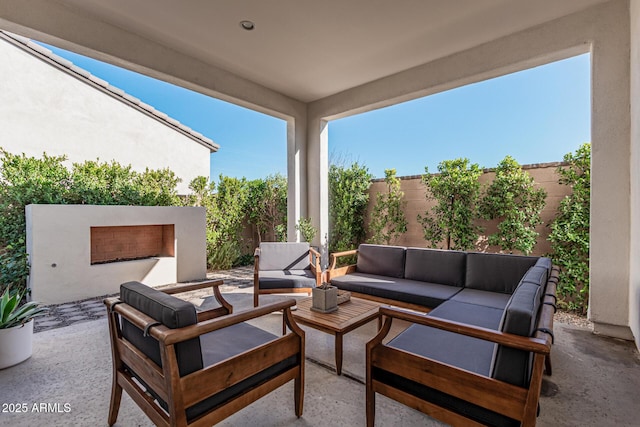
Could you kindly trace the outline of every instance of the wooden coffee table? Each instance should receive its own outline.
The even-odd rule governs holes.
[[[378,320],[378,328],[380,328],[381,319],[378,310],[381,304],[371,301],[352,297],[349,301],[339,305],[337,311],[326,314],[315,312],[310,309],[312,305],[312,298],[301,299],[297,303],[297,310],[292,312],[293,318],[299,323],[335,336],[335,350],[336,370],[338,375],[341,375],[343,354],[343,335],[377,318]]]

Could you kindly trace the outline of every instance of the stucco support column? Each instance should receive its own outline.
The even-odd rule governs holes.
[[[287,120],[287,180],[288,184],[287,193],[287,240],[291,242],[296,242],[300,241],[300,234],[295,227],[300,218],[306,215],[307,196],[306,185],[307,180],[306,177],[307,172],[306,163],[307,152],[306,147],[306,120],[300,118],[294,119],[292,118]]]
[[[630,265],[629,317],[629,323],[637,346],[640,350],[640,1],[632,1],[630,7],[631,26],[630,55],[631,80],[630,84],[631,118],[630,128],[631,136],[631,188],[630,192],[631,202],[631,232]]]
[[[309,131],[307,156],[308,186],[307,184],[308,215],[312,220],[314,226],[318,232],[313,242],[314,245],[318,246],[322,255],[322,263],[324,268],[328,261],[328,238],[329,229],[328,211],[329,207],[328,194],[328,121],[320,119],[312,119],[309,123]]]
[[[590,274],[590,296],[589,313],[596,333],[627,339],[633,338],[629,327],[630,251],[631,234],[630,171],[630,114],[629,11],[628,6],[611,9],[611,15],[600,19],[611,19],[615,24],[601,30],[592,45],[592,156]]]

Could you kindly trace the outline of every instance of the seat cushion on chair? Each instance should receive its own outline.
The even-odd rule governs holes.
[[[174,329],[196,324],[197,320],[196,310],[193,304],[149,287],[139,282],[128,282],[120,286],[120,299],[125,303],[133,307],[169,328]],[[195,338],[175,345],[176,353],[180,375],[183,376],[201,369],[203,365],[199,338]],[[162,366],[158,340],[150,336],[142,336],[144,332],[123,318],[122,330],[123,336],[158,365]]]
[[[312,288],[316,286],[316,279],[314,274],[309,270],[296,270],[274,271],[265,271],[261,270],[259,273],[259,288],[264,289],[301,288]]]
[[[247,323],[239,323],[201,336],[200,341],[202,346],[204,365],[206,367],[238,355],[244,352],[277,339],[277,336]],[[187,419],[190,421],[205,413],[210,409],[215,407],[241,393],[256,386],[265,381],[289,369],[297,364],[296,356],[292,356],[272,366],[263,371],[235,384],[187,409]]]
[[[264,242],[260,244],[259,270],[301,270],[310,268],[309,253],[309,244],[304,242],[300,243],[290,242]]]

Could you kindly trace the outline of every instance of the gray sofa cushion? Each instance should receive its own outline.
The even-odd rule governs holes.
[[[387,276],[394,278],[400,278],[404,277],[405,247],[379,245],[361,244],[358,249],[357,264],[356,270],[360,273]]]
[[[197,323],[197,317],[194,305],[188,302],[149,287],[139,282],[130,282],[120,285],[120,300],[140,311],[166,326],[173,329],[188,326]],[[176,344],[175,349],[180,375],[183,376],[203,368],[203,364],[199,338],[195,338]],[[122,327],[123,336],[158,365],[162,366],[158,341],[150,336],[142,336],[144,332],[123,318]]]
[[[541,302],[541,298],[544,288],[534,283],[522,282],[512,295],[504,311],[499,330],[503,332],[528,337],[533,335]],[[491,376],[496,379],[520,386],[528,386],[531,367],[531,353],[498,345],[496,348],[492,363]]]
[[[474,289],[465,288],[451,298],[451,301],[461,302],[469,304],[474,304],[504,310],[511,296],[507,294],[485,291]]]
[[[548,274],[550,274],[552,267],[552,261],[550,258],[546,257],[540,257],[537,261],[535,265],[538,266],[545,267],[548,272]]]
[[[464,286],[466,263],[466,253],[458,251],[448,251],[431,249],[415,248],[408,248],[406,251],[406,256],[404,278],[409,279],[460,287]]]
[[[260,244],[259,270],[301,270],[310,268],[309,255],[309,244],[304,242],[303,243],[285,242],[264,242]]]
[[[386,298],[404,302],[416,304],[431,308],[435,307],[447,300],[461,290],[461,288],[439,284],[369,274],[357,273],[347,275],[332,279],[332,285],[344,290],[362,293],[382,298]]]
[[[520,281],[529,268],[535,264],[538,258],[525,256],[500,254],[474,253],[467,253],[467,262],[465,287],[469,288],[510,294],[514,292]]]
[[[503,309],[499,308],[461,302],[453,300],[450,300],[443,303],[428,314],[428,316],[441,318],[480,327],[496,330],[500,327],[500,323],[503,315]]]
[[[427,357],[447,364],[483,375],[488,376],[490,372],[493,353],[495,345],[493,343],[459,334],[421,325],[414,324],[390,341],[387,345]],[[429,313],[428,317],[436,317],[492,329],[497,329],[500,323],[502,310],[469,304],[454,302],[446,302]]]
[[[551,260],[548,258],[541,257],[543,258],[539,258],[535,265],[528,270],[525,274],[521,280],[521,282],[525,282],[538,284],[540,286],[546,287],[546,283],[549,277],[550,272],[551,268]]]
[[[309,270],[296,270],[274,271],[261,271],[259,273],[259,289],[266,289],[293,288],[307,288],[316,287],[316,282],[315,275]]]

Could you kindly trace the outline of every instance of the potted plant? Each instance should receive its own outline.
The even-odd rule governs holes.
[[[8,287],[0,298],[0,370],[15,365],[29,358],[32,354],[33,318],[42,315],[46,309],[35,302],[30,302],[20,305],[25,293],[18,291],[12,294]]]

